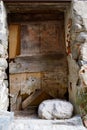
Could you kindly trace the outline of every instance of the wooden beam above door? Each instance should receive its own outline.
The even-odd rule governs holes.
[[[62,1],[64,0],[60,1],[56,0],[52,1],[53,0],[48,0],[48,2],[45,0],[40,1],[42,0],[37,1],[39,0],[37,0],[33,1],[35,0],[29,1],[28,0],[22,1],[18,0],[20,1],[15,1],[11,0],[13,1],[9,0],[8,2],[5,0],[5,3],[8,13],[30,13],[31,11],[40,10],[38,11],[46,10],[53,11],[54,13],[55,9],[57,11],[64,11],[69,7],[70,3],[70,1]]]
[[[2,0],[5,2],[23,2],[21,1],[26,2],[26,1],[29,2],[56,2],[54,1],[58,2],[62,2],[60,1],[65,2],[71,2],[71,0]]]

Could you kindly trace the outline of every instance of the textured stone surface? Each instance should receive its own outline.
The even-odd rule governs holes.
[[[0,111],[0,130],[9,130],[10,129],[10,125],[13,119],[14,115],[12,112],[2,111]]]
[[[77,103],[79,107],[80,113],[83,119],[84,119],[84,115],[86,118],[87,114],[87,101],[86,103],[87,99],[87,14],[84,12],[87,12],[87,1],[77,1],[73,3],[73,17],[74,15],[73,19],[74,23],[73,21],[74,26],[76,23],[80,24],[78,25],[83,27],[79,30],[79,32],[78,33],[74,33],[75,37],[76,38],[72,40],[76,40],[78,42],[78,46],[77,51],[79,48],[79,55],[77,59],[76,60],[76,61],[80,61],[76,63],[79,65],[79,69],[78,76],[79,74],[77,85],[76,84],[77,90],[77,99],[76,103]],[[76,21],[75,23],[74,16],[76,20],[77,18],[79,22]],[[77,63],[81,63],[79,64]]]
[[[7,76],[5,72],[1,70],[0,71],[0,78],[1,80],[6,79],[7,79]]]
[[[77,36],[76,41],[83,43],[86,41],[87,41],[87,33],[83,32],[82,32],[78,35]]]
[[[0,58],[0,68],[4,70],[7,69],[8,64],[7,63],[6,59],[4,58]]]
[[[8,87],[7,89],[8,85],[7,80],[6,82],[7,76],[5,70],[7,69],[8,65],[8,64],[6,60],[8,56],[7,51],[8,46],[7,48],[8,44],[7,46],[8,42],[8,31],[6,17],[7,17],[6,15],[6,11],[3,3],[1,0],[0,5],[0,110],[7,110],[9,102],[8,95]],[[3,127],[4,128],[1,128],[1,125],[0,128],[3,129],[7,129]]]
[[[9,100],[8,102],[8,90],[6,82],[4,80],[0,80],[0,110],[7,110]]]
[[[81,32],[81,29],[83,32],[83,29],[81,25],[77,23],[74,25],[72,25],[72,30],[76,33]]]
[[[73,10],[75,10],[79,17],[80,16],[83,18],[81,19],[86,18],[87,18],[87,12],[86,14],[87,10],[87,1],[85,0],[86,1],[82,1],[78,0],[80,1],[75,1],[73,4]]]
[[[86,130],[86,129],[83,125],[80,117],[78,116],[76,116],[70,119],[64,120],[47,120],[37,119],[23,118],[20,119],[20,117],[17,119],[16,119],[13,121],[9,130]]]
[[[5,49],[3,45],[0,44],[0,56],[6,58],[7,58],[7,49]]]
[[[87,65],[83,65],[81,68],[81,71],[80,69],[79,73],[81,80],[81,84],[82,86],[81,87],[85,86],[83,87],[86,87],[87,85]]]
[[[69,102],[56,99],[52,99],[54,100],[46,100],[42,102],[39,106],[38,111],[38,116],[43,119],[67,119],[71,117],[73,112],[73,107],[71,103]]]
[[[87,12],[87,1],[73,0],[71,6],[69,11],[68,9],[68,14],[66,22],[66,28],[69,28],[69,31],[66,31],[66,35],[67,37],[67,33],[70,37],[68,43],[69,43],[67,48],[68,48],[69,51],[68,56],[69,75],[69,81],[68,79],[69,85],[69,97],[70,101],[74,104],[75,107],[78,106],[77,109],[77,111],[80,110],[80,113],[82,117],[85,115],[87,115],[87,82]],[[68,27],[70,18],[72,22],[71,26]],[[66,38],[66,42],[67,44],[67,40]]]
[[[69,94],[69,98],[70,102],[74,105],[75,110],[78,111],[76,100],[77,86],[79,75],[78,76],[79,71],[79,67],[75,60],[71,58],[73,57],[71,56],[66,57],[68,58],[69,71],[68,80],[69,84],[68,88]]]
[[[81,46],[81,54],[82,60],[87,61],[87,42],[85,43]]]

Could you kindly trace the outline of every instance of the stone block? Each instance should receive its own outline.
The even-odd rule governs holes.
[[[87,1],[85,0],[80,0],[82,1],[78,0],[80,1],[76,0],[78,1],[74,2],[73,7],[73,11],[74,9],[76,13],[83,18],[87,18],[87,12],[86,14],[87,10]]]
[[[76,41],[84,43],[86,40],[87,42],[87,33],[86,32],[82,32],[77,36]]]
[[[87,61],[87,42],[83,44],[82,43],[81,50],[81,55],[83,60],[86,61]]]
[[[1,68],[5,70],[8,66],[7,62],[5,58],[0,58],[0,68]]]
[[[82,31],[83,31],[83,29],[81,25],[77,23],[73,25],[72,28],[73,33],[78,33]]]
[[[86,31],[87,29],[87,18],[83,18],[83,24]]]
[[[0,57],[5,58],[7,57],[7,49],[5,49],[3,45],[0,44]]]
[[[0,80],[2,80],[7,79],[7,75],[4,71],[0,70]]]
[[[7,81],[3,80],[0,80],[0,110],[7,110],[8,106],[9,99],[8,98],[8,94]]]
[[[83,88],[83,86],[87,87],[87,65],[83,65],[80,70],[79,73],[81,80],[81,84]]]
[[[43,119],[67,119],[71,117],[73,113],[73,106],[70,102],[62,100],[54,99],[52,100],[46,100],[42,102],[39,106],[38,111],[38,116]]]
[[[11,122],[12,122],[14,116],[13,112],[1,111],[0,112],[0,130],[9,130]]]
[[[31,119],[27,118],[27,120],[24,116],[21,120],[21,117],[18,117],[20,118],[14,120],[14,121],[11,125],[11,129],[9,130],[87,130],[84,126],[83,127],[82,121],[80,116],[76,116],[70,119],[60,120],[50,120],[36,119]]]

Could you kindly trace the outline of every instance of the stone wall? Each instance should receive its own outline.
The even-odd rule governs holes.
[[[82,116],[86,115],[87,111],[87,105],[86,107],[87,97],[87,12],[87,1],[82,1],[74,0],[76,1],[72,1],[71,6],[69,7],[65,13],[65,33],[66,47],[68,63],[69,71],[68,77],[69,99],[73,104],[75,106],[75,110],[77,110],[79,105],[79,109]],[[2,0],[0,3],[0,110],[7,110],[9,102],[8,99],[8,83],[7,79],[6,70],[8,66],[7,61],[8,55],[7,51],[8,47],[8,35],[6,19],[6,12]]]
[[[66,48],[68,61],[69,73],[69,79],[68,77],[69,85],[69,97],[70,101],[74,104],[76,110],[78,111],[78,107],[79,107],[80,113],[82,116],[86,115],[87,111],[87,105],[86,107],[87,101],[87,12],[87,1],[82,1],[74,0],[76,1],[72,1],[72,3],[70,9],[67,9],[66,18],[65,26],[66,34]]]
[[[8,83],[7,79],[6,70],[8,66],[7,60],[6,60],[8,57],[7,48],[8,50],[8,32],[6,20],[6,10],[5,10],[3,2],[1,0],[0,5],[0,110],[7,110],[8,106],[8,101],[9,103],[8,98],[8,90],[7,86],[8,88]]]

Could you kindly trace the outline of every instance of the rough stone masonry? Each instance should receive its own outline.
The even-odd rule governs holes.
[[[66,49],[68,56],[67,55],[68,60],[69,74],[69,79],[68,77],[69,84],[68,89],[69,87],[69,98],[70,100],[74,105],[77,110],[77,112],[79,107],[79,111],[83,119],[87,119],[87,1],[79,0],[75,0],[74,2],[73,0],[71,6],[68,10],[67,8],[66,19],[66,31],[65,29],[66,35]]]
[[[3,2],[1,0],[0,5],[0,110],[7,110],[9,102],[8,97],[8,90],[7,86],[8,88],[8,83],[7,79],[6,70],[8,66],[7,60],[6,60],[8,57],[8,51],[7,53],[8,45],[8,32],[6,16],[7,16],[6,14],[6,10],[5,10]]]
[[[80,113],[82,117],[86,118],[87,112],[87,1],[77,0],[74,1],[73,0],[70,6],[65,12],[65,22],[66,46],[67,55],[69,71],[68,80],[69,86],[68,84],[69,92],[69,98],[72,103],[75,107],[76,108],[78,109],[78,105],[79,107]],[[7,110],[9,102],[8,101],[8,83],[7,79],[6,70],[8,66],[7,60],[6,60],[8,57],[8,51],[7,53],[8,45],[8,31],[6,19],[6,12],[2,0],[0,3],[0,110]]]

